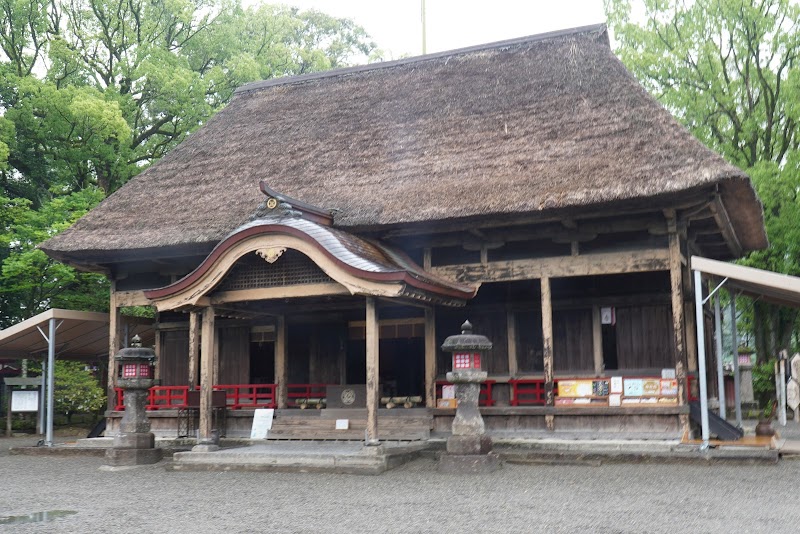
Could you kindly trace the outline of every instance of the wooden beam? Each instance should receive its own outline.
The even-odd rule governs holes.
[[[742,246],[734,230],[726,209],[718,194],[709,205],[709,207],[734,258],[738,258],[742,256]]]
[[[376,301],[374,297],[366,297],[366,397],[367,411],[367,444],[378,444],[378,424],[377,415],[380,391],[379,374],[379,328]]]
[[[288,286],[227,291],[217,293],[211,296],[211,303],[215,305],[227,303],[248,301],[291,298],[312,297],[339,295],[351,295],[350,291],[342,285],[335,282],[330,283],[302,284]]]
[[[188,381],[188,385],[191,390],[195,390],[198,384],[200,345],[200,315],[197,311],[190,312],[189,323],[189,336]]]
[[[434,274],[452,280],[464,283],[512,281],[529,279],[598,275],[655,271],[665,271],[669,269],[669,251],[665,249],[645,249],[645,250],[590,254],[582,256],[563,256],[547,258],[489,262],[486,266],[480,263],[434,267],[429,270]]]
[[[506,316],[507,322],[507,336],[508,358],[508,370],[509,374],[512,378],[516,376],[518,372],[517,334],[516,323],[516,316],[513,310],[507,310]]]
[[[545,383],[545,400],[547,406],[554,406],[554,367],[552,310],[550,278],[546,277],[541,279],[541,300],[542,322],[544,375]]]
[[[276,317],[275,333],[276,337],[274,345],[274,369],[275,380],[277,384],[277,405],[279,409],[286,409],[288,401],[288,391],[287,387],[288,375],[288,370],[287,329],[285,317],[282,314]]]
[[[116,393],[115,389],[116,383],[116,372],[117,368],[115,360],[115,355],[121,348],[121,316],[119,308],[116,301],[115,281],[111,280],[109,311],[109,346],[108,363],[107,406],[112,410],[116,403]]]
[[[425,364],[425,393],[426,407],[431,408],[435,408],[436,398],[435,392],[436,360],[437,352],[435,322],[435,308],[425,308],[425,320],[424,336],[425,352],[424,356]]]
[[[216,345],[215,311],[212,306],[203,310],[202,324],[201,328],[202,332],[201,357],[200,388],[199,430],[198,443],[209,443],[213,442],[212,433],[212,399],[214,368],[214,356]]]
[[[152,302],[144,296],[143,290],[131,290],[127,291],[120,291],[116,292],[116,299],[118,307],[137,306],[149,306]]]
[[[604,371],[604,359],[602,341],[602,335],[601,312],[599,306],[592,306],[592,328],[593,350],[595,373],[596,376],[602,376]]]

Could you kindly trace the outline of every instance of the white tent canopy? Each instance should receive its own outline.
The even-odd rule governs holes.
[[[800,278],[768,271],[700,257],[691,256],[691,268],[694,272],[695,302],[698,349],[698,370],[699,374],[703,448],[707,448],[709,439],[708,402],[706,367],[705,327],[702,307],[711,295],[704,300],[702,290],[702,276],[713,279],[717,285],[712,288],[712,294],[724,285],[728,290],[771,303],[791,307],[800,307]],[[738,391],[738,358],[734,357],[735,389],[737,412],[737,422],[741,422],[740,401]],[[724,410],[724,398],[721,388],[720,397],[721,410]],[[719,328],[719,307],[716,305],[717,328]],[[721,369],[721,354],[718,354],[718,362]]]
[[[0,359],[42,359],[46,374],[46,385],[43,378],[42,388],[46,391],[46,403],[42,404],[39,412],[40,426],[43,414],[47,415],[45,442],[47,446],[52,446],[54,398],[54,366],[56,358],[88,361],[97,360],[108,361],[109,345],[109,314],[60,309],[50,309],[10,327],[0,331]],[[124,333],[126,337],[139,334],[145,344],[151,344],[154,337],[154,328],[150,321],[137,318],[126,318]]]

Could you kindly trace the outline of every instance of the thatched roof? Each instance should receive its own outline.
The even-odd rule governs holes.
[[[747,176],[697,141],[648,95],[611,52],[605,26],[595,26],[398,61],[255,83],[240,88],[230,104],[168,155],[124,186],[66,231],[41,247],[53,256],[70,261],[107,258],[126,251],[200,245],[211,247],[249,218],[263,198],[257,184],[264,179],[272,190],[335,212],[334,226],[354,230],[479,217],[509,217],[541,214],[686,193],[718,185],[737,236],[746,251],[766,247],[761,208]]]

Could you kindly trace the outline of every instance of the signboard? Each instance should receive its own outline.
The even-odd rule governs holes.
[[[443,385],[442,388],[442,398],[445,399],[455,399],[455,386],[453,385]]]
[[[611,385],[610,389],[611,393],[623,393],[623,378],[620,376],[615,376],[611,378]]]
[[[662,379],[675,379],[676,377],[676,370],[673,368],[666,368],[662,369],[661,374]]]
[[[37,412],[39,408],[39,392],[35,390],[27,390],[23,391],[11,391],[11,412]]]
[[[662,379],[660,382],[660,395],[665,396],[677,396],[678,392],[677,380],[673,379]]]
[[[349,419],[337,419],[335,423],[335,430],[348,430],[349,428]]]
[[[273,409],[255,409],[254,414],[250,439],[266,439],[269,430],[271,429],[275,410]]]
[[[601,307],[601,324],[608,325],[616,325],[615,311],[614,307]]]
[[[660,379],[642,379],[642,396],[658,396],[660,393]]]
[[[791,373],[794,378],[800,379],[800,354],[796,354],[791,358],[790,363]]]
[[[624,379],[624,387],[623,389],[625,397],[638,397],[642,396],[644,389],[644,381],[641,379]]]
[[[587,397],[593,395],[593,380],[560,380],[558,383],[558,397],[570,397],[574,398],[579,397]]]

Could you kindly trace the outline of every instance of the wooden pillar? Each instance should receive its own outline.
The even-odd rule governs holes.
[[[200,376],[200,395],[199,436],[198,443],[212,443],[212,399],[214,368],[214,355],[216,343],[215,312],[213,307],[208,307],[203,311],[202,324],[201,365]]]
[[[507,314],[507,336],[508,358],[508,364],[509,376],[513,378],[516,377],[518,370],[517,335],[516,330],[516,317],[514,312],[508,309]]]
[[[603,375],[604,371],[604,361],[602,341],[602,331],[601,312],[599,306],[593,306],[592,311],[592,332],[595,375],[599,377]]]
[[[376,301],[374,297],[366,297],[366,393],[367,415],[367,444],[378,444],[378,425],[377,414],[379,402],[379,328]]]
[[[287,387],[288,373],[287,329],[284,315],[276,316],[274,353],[275,379],[277,386],[277,407],[280,409],[286,409],[288,401],[288,391]]]
[[[424,357],[425,375],[425,394],[426,406],[434,409],[436,401],[435,379],[436,375],[436,359],[437,353],[435,323],[435,308],[425,308],[425,329],[424,333],[425,353]]]
[[[672,227],[669,234],[669,258],[672,314],[673,320],[673,331],[675,351],[675,366],[678,391],[678,404],[682,406],[687,403],[686,386],[686,379],[684,333],[685,315],[683,293],[682,267],[679,236],[674,227],[674,219],[667,223]],[[689,429],[689,417],[683,413],[680,417],[683,435],[688,437]]]
[[[548,277],[541,277],[541,300],[542,322],[543,346],[543,360],[545,387],[545,394],[546,406],[554,406],[554,371],[552,307],[550,280]],[[554,430],[554,416],[548,413],[545,417],[548,430]]]
[[[162,343],[162,333],[158,327],[156,327],[154,334],[154,350],[155,356],[154,377],[159,380],[161,379]],[[159,312],[156,311],[155,316],[155,322],[158,326],[159,320]]]
[[[115,281],[111,281],[109,315],[109,343],[108,366],[108,381],[107,390],[108,410],[113,410],[116,403],[116,394],[115,390],[116,382],[116,366],[114,358],[116,354],[121,348],[121,316],[119,307],[117,305],[116,298]]]
[[[189,336],[188,381],[189,388],[194,391],[198,385],[199,367],[200,341],[200,313],[195,311],[190,313],[189,320]]]

